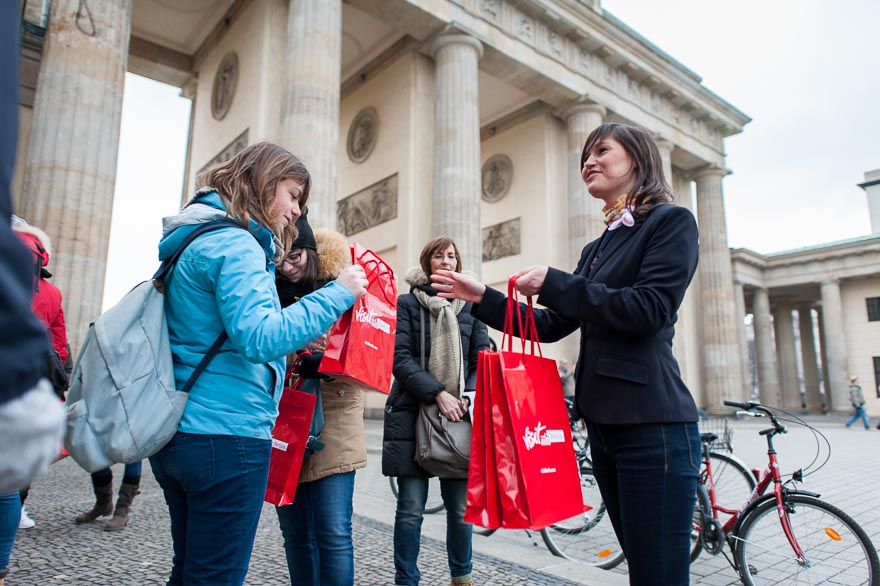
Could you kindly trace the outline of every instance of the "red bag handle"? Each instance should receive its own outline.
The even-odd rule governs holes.
[[[303,379],[295,371],[303,357],[312,354],[306,351],[299,354],[289,368],[287,369],[284,380],[284,387],[287,388],[299,389],[303,383]],[[298,378],[291,385],[291,380],[294,376]]]
[[[386,281],[382,288],[382,292],[386,302],[392,305],[396,300],[396,296],[392,286],[394,275],[393,270],[380,258],[373,252],[368,249],[364,249],[364,252],[356,256],[353,244],[350,248],[353,263],[360,264],[365,270],[366,275],[369,281],[371,276],[376,275],[388,274],[391,278]],[[366,261],[362,259],[370,253],[374,258]]]
[[[539,355],[543,357],[538,336],[534,313],[533,300],[532,296],[526,296],[526,303],[525,319],[524,323],[519,307],[520,297],[516,285],[517,276],[509,278],[508,285],[508,296],[502,342],[502,348],[507,340],[507,350],[512,352],[513,324],[514,314],[515,314],[522,344],[521,354],[526,354],[526,341],[530,342],[530,354],[534,356],[536,347]]]

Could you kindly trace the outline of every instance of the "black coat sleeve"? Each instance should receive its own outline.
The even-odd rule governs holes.
[[[646,242],[635,282],[630,286],[615,288],[555,269],[550,269],[541,291],[538,302],[553,309],[563,319],[596,324],[600,327],[630,335],[643,336],[654,335],[669,323],[680,304],[696,268],[698,256],[698,231],[694,217],[687,209],[668,205],[668,210],[660,215],[651,235]]]
[[[564,338],[579,327],[579,322],[565,317],[551,309],[535,309],[536,328],[541,342],[552,343]],[[507,302],[507,296],[494,289],[487,288],[482,301],[479,305],[475,305],[472,311],[474,316],[493,328],[503,331]],[[517,320],[514,319],[513,330],[514,336],[520,336]],[[523,319],[527,306],[523,303],[519,303],[519,310]]]

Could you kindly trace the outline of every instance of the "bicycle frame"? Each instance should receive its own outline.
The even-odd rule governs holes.
[[[703,466],[698,483],[706,488],[711,506],[711,517],[716,525],[720,525],[725,539],[733,551],[737,538],[737,529],[749,511],[772,495],[763,496],[772,481],[773,485],[772,497],[775,501],[778,515],[782,529],[800,565],[807,565],[807,560],[794,534],[786,510],[784,485],[772,439],[778,433],[784,433],[784,427],[780,426],[771,415],[774,422],[774,428],[761,431],[760,435],[766,435],[768,447],[768,467],[760,477],[754,490],[738,510],[732,510],[718,505],[716,500],[714,478],[707,444],[703,442]],[[718,511],[732,516],[722,526],[718,520]]]

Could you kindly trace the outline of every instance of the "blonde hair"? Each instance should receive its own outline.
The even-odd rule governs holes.
[[[259,142],[249,146],[230,159],[212,166],[198,176],[198,187],[209,187],[217,191],[227,208],[227,214],[247,228],[251,218],[272,231],[280,243],[280,250],[276,251],[276,258],[285,258],[297,234],[295,223],[291,222],[284,228],[280,228],[276,219],[270,217],[269,211],[274,203],[278,182],[291,178],[302,186],[302,195],[299,201],[300,209],[306,206],[311,186],[311,177],[304,164],[294,155],[280,146],[266,142]]]

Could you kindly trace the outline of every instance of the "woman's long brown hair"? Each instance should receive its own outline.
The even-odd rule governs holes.
[[[272,231],[282,245],[276,252],[276,259],[284,259],[297,235],[294,221],[282,229],[276,219],[270,217],[269,211],[274,201],[278,182],[291,178],[302,186],[302,196],[299,201],[300,208],[305,209],[311,186],[311,177],[304,164],[294,155],[280,146],[266,142],[259,142],[247,147],[229,160],[213,165],[198,177],[198,187],[210,187],[216,190],[225,203],[228,215],[247,228],[251,218]]]
[[[582,151],[581,164],[582,169],[593,147],[606,137],[610,137],[620,143],[633,161],[635,178],[632,190],[627,197],[627,205],[633,206],[637,217],[643,218],[656,206],[671,203],[675,197],[672,190],[664,177],[662,161],[656,142],[650,134],[642,129],[618,123],[607,123],[599,126],[588,136]]]

